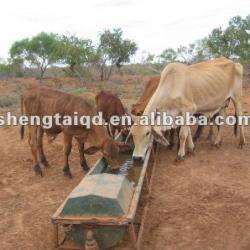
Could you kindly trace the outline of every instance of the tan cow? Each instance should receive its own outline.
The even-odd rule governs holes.
[[[52,127],[47,129],[41,126],[33,126],[29,125],[29,141],[34,161],[34,170],[37,175],[42,175],[42,171],[40,167],[41,162],[44,166],[48,166],[48,162],[45,156],[43,148],[43,136],[45,132],[50,137],[56,137],[59,133],[63,132],[64,140],[64,170],[63,168],[64,175],[72,176],[70,171],[68,159],[71,151],[73,136],[78,142],[81,166],[85,170],[89,170],[83,153],[92,154],[100,150],[106,159],[110,162],[112,166],[117,167],[118,165],[118,158],[119,144],[110,138],[104,126],[99,126],[91,124],[90,128],[81,125],[77,126],[75,125],[59,126],[55,124],[55,120],[53,120]],[[91,117],[97,114],[96,109],[89,103],[82,98],[65,93],[46,87],[36,87],[38,88],[33,88],[24,93],[21,99],[22,101],[21,108],[22,106],[22,113],[24,112],[23,107],[24,106],[26,115],[30,117],[33,116],[43,117],[49,115],[53,116],[58,113],[62,118],[66,116],[73,116],[75,111],[80,116],[89,116]],[[21,137],[23,137],[24,127],[21,127]],[[86,142],[91,147],[84,149]]]
[[[137,103],[131,105],[131,113],[134,115],[138,116],[142,115],[149,101],[157,88],[160,81],[160,76],[154,76],[149,79],[145,85],[145,87],[143,93],[137,102]],[[204,127],[205,126],[199,125],[198,125],[197,129],[193,137],[194,142],[198,140],[201,134]],[[170,130],[170,134],[168,130],[168,132],[170,140],[170,147],[171,149],[174,144],[174,129]],[[207,141],[208,140],[212,139],[213,135],[213,126],[209,126],[209,132],[207,137]],[[195,116],[199,117],[199,114],[195,114]],[[217,143],[215,139],[215,144]],[[219,127],[218,125],[218,129],[219,131]]]
[[[171,63],[166,66],[161,75],[160,83],[144,111],[143,115],[150,116],[151,112],[158,111],[166,113],[175,117],[178,115],[185,115],[187,111],[191,114],[202,114],[211,117],[225,108],[230,98],[233,102],[235,107],[235,112],[236,116],[242,115],[242,84],[243,68],[241,64],[235,63],[225,58],[219,58],[214,60],[204,62],[188,66],[180,63]],[[139,125],[131,127],[131,133],[133,137],[135,148],[133,154],[133,159],[143,160],[147,150],[150,146],[154,138],[164,145],[169,145],[165,137],[161,127],[144,126]],[[185,145],[187,141],[189,151],[192,152],[194,148],[190,128],[189,126],[181,126],[179,136],[180,144],[177,159],[182,159],[185,155]],[[241,147],[245,144],[244,130],[243,126],[240,126],[240,145]],[[169,129],[172,127],[167,127],[164,129]]]

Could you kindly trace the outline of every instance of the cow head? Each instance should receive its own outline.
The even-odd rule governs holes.
[[[137,102],[137,103],[132,105],[131,109],[131,113],[134,115],[138,116],[142,115],[146,105],[144,104],[146,103],[141,102]]]
[[[110,138],[111,139],[106,139],[103,143],[101,151],[102,151],[103,155],[108,161],[110,164],[112,168],[117,168],[119,167],[118,163],[119,145],[114,140]]]
[[[169,144],[168,140],[165,138],[164,133],[160,127],[147,126],[139,124],[139,117],[134,117],[133,115],[133,119],[135,123],[131,128],[130,133],[126,140],[126,143],[131,135],[133,138],[134,143],[135,147],[133,153],[133,159],[136,161],[143,162],[145,158],[147,150],[152,146],[153,140],[155,140],[161,144],[165,145],[163,146],[168,146]]]
[[[116,141],[111,138],[108,138],[104,140],[101,146],[94,146],[87,148],[89,149],[84,150],[84,153],[89,154],[93,154],[97,152],[97,151],[101,151],[104,157],[106,158],[110,165],[112,169],[117,169],[120,167],[118,162],[119,152],[129,150],[130,148],[129,146],[122,143]]]
[[[103,155],[108,161],[113,168],[118,168],[118,162],[119,146],[117,142],[110,138],[107,138],[107,139],[103,141],[102,145],[98,146],[92,146],[83,151],[85,152],[83,153],[90,154],[94,154],[98,151],[101,151]]]

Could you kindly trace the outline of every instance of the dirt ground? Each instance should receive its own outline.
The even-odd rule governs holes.
[[[196,151],[194,156],[187,157],[183,163],[175,164],[176,149],[168,150],[159,146],[155,176],[153,182],[153,191],[143,237],[143,250],[250,250],[250,147],[250,128],[246,127],[246,134],[247,144],[242,150],[237,148],[238,140],[234,137],[232,127],[224,127],[223,132],[223,143],[220,149],[212,147],[210,142],[205,139],[208,132],[206,128],[201,138],[196,144]],[[0,249],[7,250],[19,249],[30,250],[42,250],[53,249],[51,216],[70,192],[77,185],[84,175],[79,163],[77,148],[74,145],[70,161],[73,179],[64,178],[62,171],[63,165],[62,151],[63,147],[61,135],[51,144],[45,143],[45,151],[52,167],[46,170],[43,178],[35,176],[32,169],[32,160],[27,140],[19,141],[19,127],[0,128],[0,216],[1,220],[0,227]],[[244,88],[244,111],[249,114],[250,106],[250,88]],[[87,157],[89,164],[93,165],[100,155],[96,155]]]

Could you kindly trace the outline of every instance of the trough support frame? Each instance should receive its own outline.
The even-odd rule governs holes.
[[[129,236],[131,239],[134,247],[136,248],[137,244],[137,237],[135,232],[134,223],[129,223],[128,226],[128,230]]]
[[[54,232],[54,247],[57,249],[59,245],[58,238],[59,234],[58,229],[58,225],[56,222],[53,226]]]
[[[144,229],[144,226],[148,210],[149,210],[149,202],[147,201],[142,214],[141,221],[142,222],[138,223],[139,227],[139,231],[135,230],[135,224],[137,224],[135,221],[130,219],[129,221],[125,220],[124,221],[120,221],[119,225],[121,225],[126,226],[128,231],[128,235],[132,242],[135,249],[137,250],[141,250],[141,241]],[[76,246],[64,246],[65,240],[63,240],[60,244],[59,239],[59,232],[60,232],[59,228],[65,224],[79,224],[83,223],[84,224],[84,222],[77,220],[79,219],[74,219],[71,221],[66,223],[63,220],[55,222],[53,227],[54,235],[54,243],[55,249],[77,249],[82,250],[83,248]],[[147,168],[145,173],[144,184],[146,187],[147,193],[150,197],[151,196],[153,177],[154,177],[155,167],[157,164],[157,159],[156,155],[157,153],[157,149],[156,145],[153,145],[151,152],[152,161],[152,165],[151,174],[148,173],[149,169],[150,168]],[[104,220],[99,222],[98,224],[94,221],[89,220],[85,222],[85,223],[98,225],[113,225],[116,226],[117,224],[113,221],[109,221],[109,222]],[[135,232],[137,231],[138,233]]]

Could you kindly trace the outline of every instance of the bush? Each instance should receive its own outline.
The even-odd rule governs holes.
[[[7,96],[1,96],[0,99],[0,108],[9,107],[17,103],[17,99],[13,97]]]

